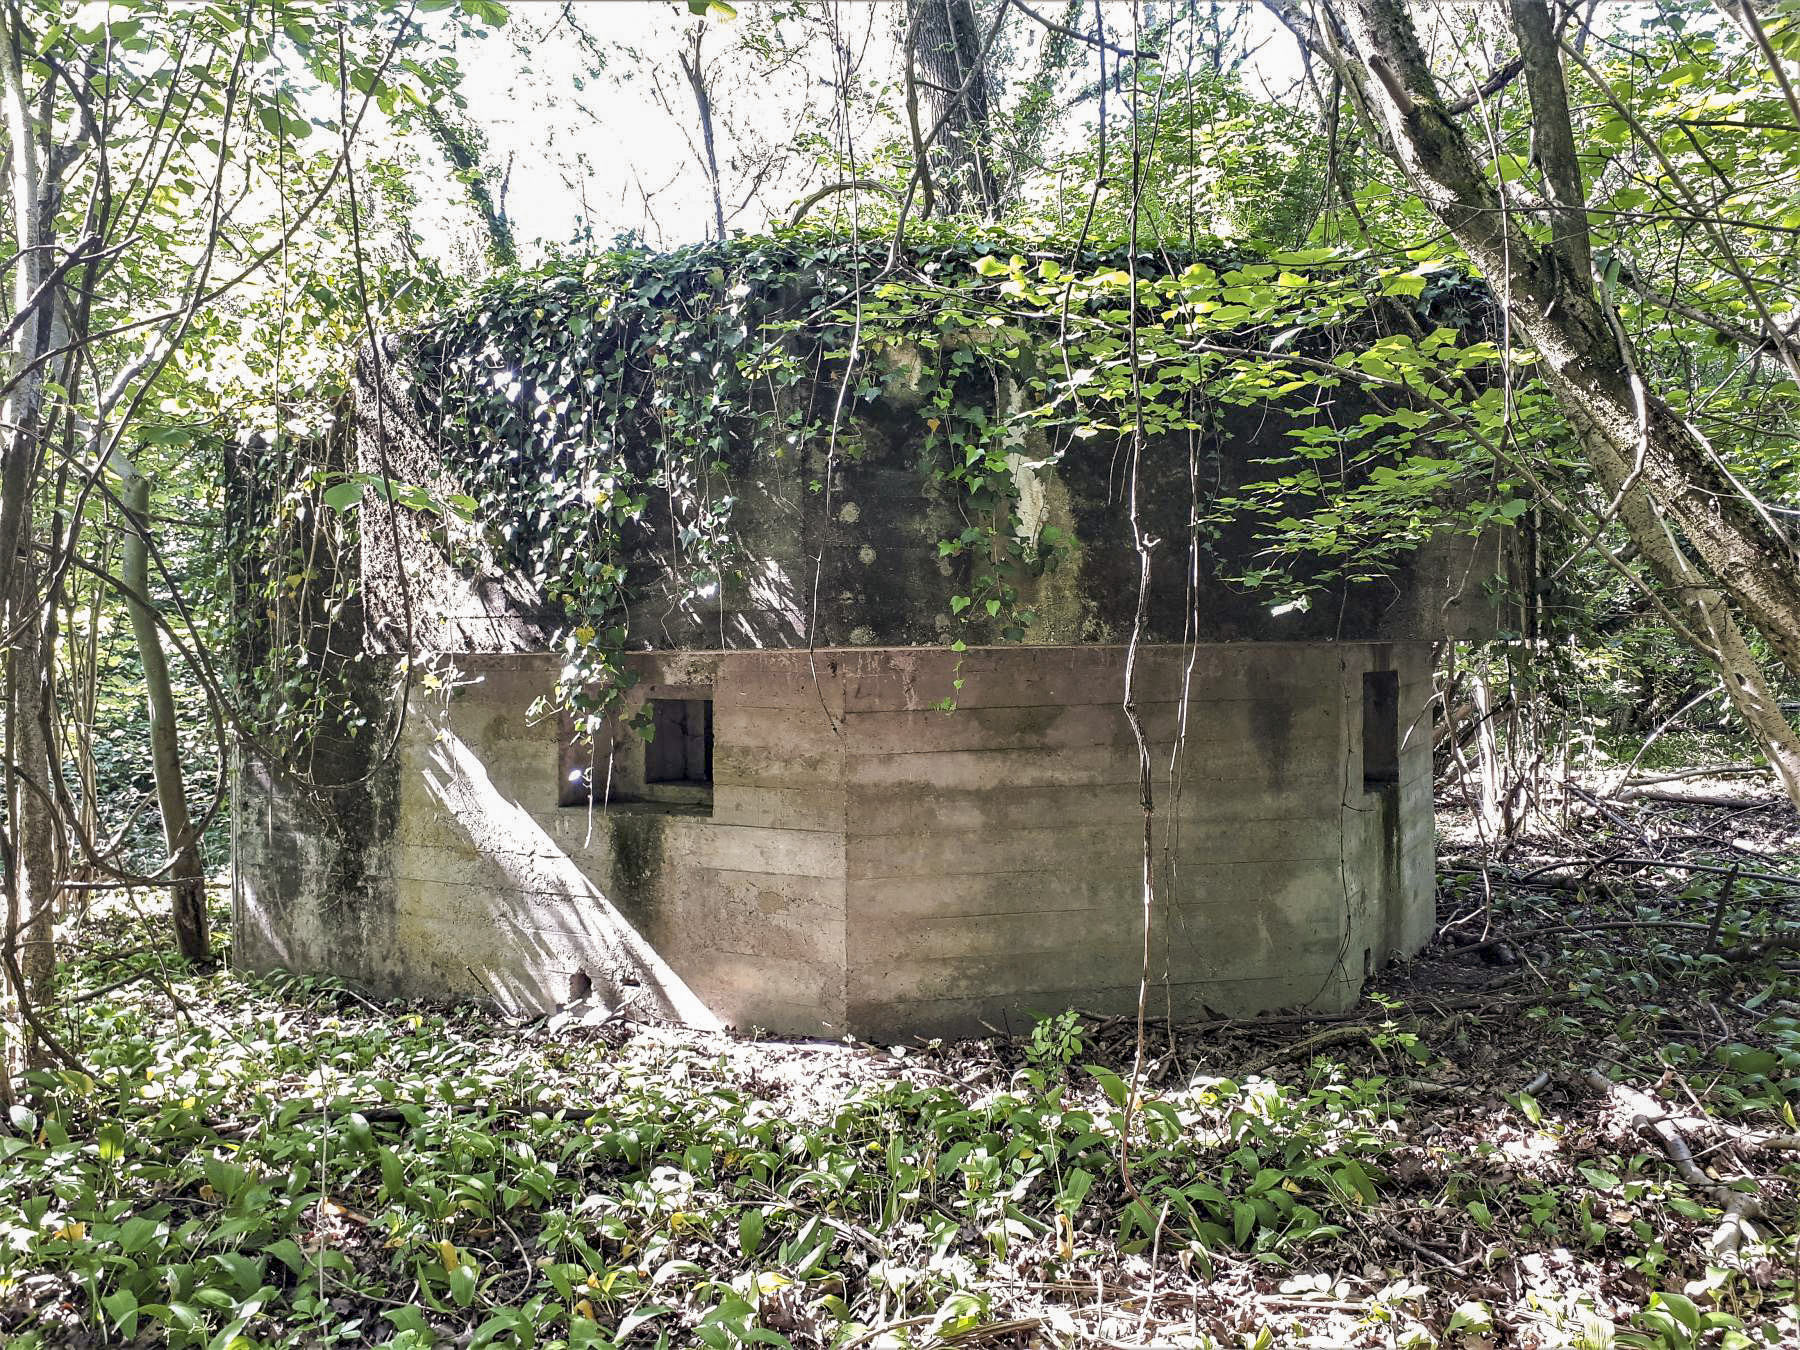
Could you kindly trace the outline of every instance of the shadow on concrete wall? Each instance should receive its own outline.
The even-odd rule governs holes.
[[[536,1010],[568,1002],[583,990],[549,987],[559,971],[580,972],[591,984],[591,995],[614,1009],[629,1001],[634,1008],[708,1029],[723,1025],[717,1017],[522,804],[495,786],[483,761],[452,728],[441,723],[419,775],[444,830],[454,833],[462,856],[475,855],[468,866],[471,879],[484,893],[471,898],[490,915],[499,941],[480,951],[445,950],[443,957],[481,961],[484,980],[503,1003],[517,1010]],[[461,928],[434,926],[429,902],[416,914],[427,930],[408,935],[404,918],[396,935],[403,942],[415,937],[439,948]],[[432,898],[439,888],[426,885],[422,898]]]

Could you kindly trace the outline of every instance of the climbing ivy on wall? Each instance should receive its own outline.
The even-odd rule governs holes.
[[[757,238],[657,255],[635,250],[561,262],[484,287],[439,325],[415,336],[414,377],[426,422],[453,474],[476,500],[499,559],[524,575],[561,614],[565,667],[558,693],[590,734],[630,684],[621,664],[633,591],[628,555],[651,547],[664,557],[677,605],[709,601],[726,582],[734,560],[730,529],[735,479],[757,453],[796,454],[807,438],[827,433],[834,409],[827,372],[847,365],[831,314],[843,296],[833,281],[858,269],[847,243],[802,249],[780,241]]]
[[[812,446],[841,461],[858,455],[860,428],[876,404],[914,420],[920,473],[954,502],[965,528],[936,542],[938,555],[970,560],[948,602],[952,644],[1023,639],[1037,616],[1020,603],[1024,576],[1055,565],[1067,542],[1054,529],[1018,530],[1018,467],[1047,467],[1091,442],[1109,456],[1124,436],[1152,447],[1205,443],[1222,408],[1264,405],[1313,412],[1295,421],[1264,482],[1193,504],[1193,542],[1230,516],[1259,519],[1264,553],[1235,578],[1290,603],[1310,588],[1380,575],[1419,540],[1449,524],[1472,529],[1523,511],[1488,452],[1505,408],[1479,287],[1443,269],[1383,270],[1329,249],[1263,256],[1221,245],[1180,259],[1006,237],[917,237],[907,249],[802,229],[655,254],[630,248],[498,278],[404,340],[402,357],[421,421],[495,558],[527,578],[558,618],[565,666],[558,696],[590,733],[629,687],[620,661],[639,584],[628,562],[653,549],[680,605],[705,602],[734,580],[734,489],[759,456],[795,456]],[[1471,504],[1448,490],[1479,473],[1495,479]],[[1356,416],[1333,412],[1334,390],[1356,388]],[[1317,564],[1302,575],[1288,563],[1303,553]],[[352,477],[341,485],[353,496],[370,485]]]

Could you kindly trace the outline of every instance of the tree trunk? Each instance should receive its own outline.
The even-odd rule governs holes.
[[[14,227],[14,320],[26,315],[36,297],[38,315],[18,323],[12,346],[12,372],[16,381],[0,412],[4,452],[0,467],[0,602],[10,604],[18,598],[14,575],[25,554],[27,511],[40,457],[36,432],[43,397],[44,369],[40,360],[47,335],[48,298],[37,295],[42,278],[49,273],[53,215],[41,183],[38,132],[27,100],[22,63],[28,35],[20,32],[0,12],[0,92],[4,101]]]
[[[1494,725],[1494,710],[1484,662],[1470,671],[1472,693],[1476,716],[1475,745],[1477,769],[1478,811],[1488,834],[1504,837],[1510,833],[1502,806],[1508,784]]]
[[[54,990],[54,913],[59,887],[55,812],[49,795],[52,764],[48,736],[51,709],[50,654],[38,589],[39,570],[28,547],[14,572],[15,592],[7,611],[17,633],[5,666],[7,691],[8,819],[12,831],[6,870],[6,925],[0,932],[0,1008],[5,1012],[5,1025],[0,1025],[0,1072],[9,1077],[20,1070],[45,1067],[49,1063],[45,1045],[33,1030],[33,1016],[47,1005]],[[29,539],[31,516],[28,502],[20,518]]]
[[[13,755],[21,778],[15,800],[21,926],[16,933],[15,951],[25,982],[24,992],[33,1010],[47,1006],[53,987],[55,966],[53,928],[59,885],[56,814],[51,796],[52,754],[47,732],[53,712],[51,644],[47,642],[42,612],[21,624],[14,650],[11,674],[14,686],[16,719]],[[28,603],[38,599],[39,568],[30,560],[19,570],[20,594]],[[34,1066],[41,1062],[37,1045],[29,1038]]]
[[[422,117],[428,131],[466,189],[471,203],[480,217],[487,237],[487,253],[494,266],[505,268],[517,265],[517,249],[510,222],[505,213],[503,200],[497,200],[489,184],[487,173],[482,163],[482,139],[480,134],[454,121],[434,104],[423,110]]]
[[[1543,0],[1513,0],[1515,23],[1533,102],[1533,139],[1555,206],[1551,244],[1542,247],[1522,229],[1483,172],[1440,95],[1404,0],[1328,0],[1318,29],[1295,0],[1264,0],[1283,21],[1331,63],[1388,156],[1405,171],[1425,204],[1499,291],[1499,298],[1540,357],[1543,374],[1643,559],[1674,600],[1705,658],[1723,672],[1730,697],[1796,803],[1800,806],[1800,743],[1782,715],[1740,632],[1726,597],[1761,630],[1787,670],[1800,675],[1800,553],[1755,510],[1681,418],[1640,382],[1632,350],[1581,266],[1589,251],[1563,73]],[[1676,539],[1677,529],[1698,558],[1696,567]]]
[[[1631,483],[1631,465],[1616,456],[1604,438],[1594,437],[1577,422],[1576,429],[1605,490],[1619,500],[1619,517],[1639,549],[1642,558],[1666,592],[1674,598],[1677,612],[1700,642],[1697,650],[1720,672],[1728,696],[1776,773],[1789,797],[1800,809],[1800,739],[1786,720],[1721,591],[1702,576],[1678,544],[1667,518],[1641,482]]]
[[[1578,428],[1591,462],[1601,445],[1618,461],[1631,465],[1720,588],[1763,633],[1787,670],[1800,676],[1800,552],[1759,515],[1681,418],[1652,392],[1637,386],[1633,355],[1594,291],[1591,275],[1576,269],[1587,248],[1585,218],[1578,210],[1559,212],[1558,248],[1541,249],[1518,225],[1478,166],[1462,133],[1446,112],[1403,0],[1346,0],[1332,6],[1359,61],[1345,64],[1346,81],[1384,138],[1390,154],[1409,174],[1433,212],[1501,291],[1503,301],[1540,356],[1547,381]],[[1573,140],[1567,126],[1566,85],[1554,49],[1543,53],[1527,38],[1527,80],[1534,93],[1543,85],[1563,93],[1550,107],[1533,102],[1535,143]]]
[[[145,680],[153,773],[170,869],[173,926],[180,954],[190,962],[205,963],[212,960],[203,869],[188,810],[176,731],[176,712],[167,663],[150,598],[147,539],[150,480],[127,463],[120,465],[121,497],[127,516],[121,550],[121,574]]]
[[[54,976],[53,911],[57,881],[55,819],[48,793],[51,763],[47,739],[50,653],[44,644],[43,599],[32,549],[32,501],[40,467],[46,369],[42,358],[51,340],[54,298],[43,286],[53,267],[55,197],[41,175],[41,128],[28,102],[23,63],[33,39],[17,27],[15,10],[0,12],[0,97],[4,103],[14,234],[14,331],[11,370],[15,382],[0,411],[0,593],[6,629],[15,639],[4,665],[7,773],[5,861],[6,923],[0,938],[0,1076],[46,1063],[44,1046],[31,1027],[33,1012],[47,1000]]]
[[[928,152],[938,196],[948,211],[977,211],[992,217],[999,209],[1000,195],[988,149],[993,92],[982,56],[982,35],[971,0],[907,0],[908,23],[918,25],[912,51],[919,83],[926,93],[932,124],[943,126]]]

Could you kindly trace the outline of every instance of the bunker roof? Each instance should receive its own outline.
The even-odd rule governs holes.
[[[383,481],[403,488],[398,532],[365,521],[361,571],[375,645],[452,652],[536,650],[594,640],[640,650],[1124,642],[1138,614],[1139,537],[1150,545],[1143,641],[1418,640],[1504,627],[1494,584],[1513,568],[1505,536],[1466,511],[1468,474],[1481,462],[1443,406],[1466,396],[1422,373],[1440,359],[1481,379],[1492,309],[1481,286],[1453,273],[1389,273],[1325,250],[1266,255],[1221,245],[1184,254],[966,238],[895,251],[889,241],[793,232],[657,253],[626,249],[498,279],[437,322],[366,351],[356,380],[356,468],[374,500]]]

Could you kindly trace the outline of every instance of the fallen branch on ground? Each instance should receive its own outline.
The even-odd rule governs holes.
[[[1718,767],[1697,768],[1629,778],[1623,785],[1625,789],[1653,786],[1659,783],[1706,777],[1753,776],[1764,776],[1770,773],[1768,766],[1716,766]]]
[[[1700,1167],[1666,1108],[1650,1093],[1609,1079],[1599,1069],[1589,1069],[1583,1077],[1589,1086],[1607,1098],[1619,1097],[1631,1114],[1632,1129],[1645,1139],[1656,1144],[1679,1176],[1690,1188],[1713,1197],[1725,1213],[1708,1246],[1717,1257],[1736,1253],[1746,1238],[1755,1240],[1756,1233],[1749,1221],[1761,1217],[1761,1206],[1754,1191],[1738,1191],[1732,1184],[1714,1180]]]
[[[1717,794],[1690,794],[1665,791],[1649,788],[1636,788],[1626,787],[1616,795],[1615,800],[1624,802],[1647,801],[1684,805],[1730,808],[1755,804],[1740,797]]]

